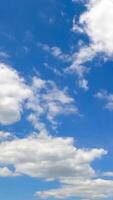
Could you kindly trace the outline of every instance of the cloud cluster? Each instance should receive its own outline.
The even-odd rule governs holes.
[[[78,110],[76,106],[75,107],[75,102],[73,98],[69,96],[65,87],[63,90],[58,88],[58,86],[52,81],[47,80],[43,80],[39,77],[34,77],[33,79],[32,90],[33,94],[30,98],[28,103],[27,106],[28,109],[31,110],[31,113],[28,118],[34,125],[37,128],[41,131],[43,129],[45,129],[45,124],[46,120],[55,128],[57,124],[56,119],[56,117],[62,114],[63,115],[68,115],[74,113],[78,113]]]
[[[53,189],[46,191],[39,191],[35,193],[36,196],[42,198],[47,199],[51,198],[62,199],[67,199],[71,197],[78,197],[82,199],[102,199],[110,197],[113,197],[113,181],[101,178],[98,178],[98,173],[92,168],[91,164],[95,159],[100,158],[107,153],[104,149],[91,149],[77,148],[73,138],[53,137],[42,132],[38,135],[35,133],[30,135],[29,137],[20,139],[18,138],[13,138],[9,140],[7,139],[0,142],[0,176],[21,176],[26,175],[31,177],[42,178],[47,181],[59,180],[61,187],[59,188]]]
[[[0,169],[0,176],[15,176],[26,175],[31,177],[42,178],[48,181],[58,180],[61,184],[61,187],[53,190],[36,192],[35,195],[41,198],[47,198],[66,199],[70,197],[78,197],[84,199],[98,199],[110,197],[113,197],[113,181],[107,180],[97,178],[97,172],[92,168],[91,164],[95,159],[100,158],[107,153],[104,149],[81,149],[76,147],[75,143],[73,138],[54,137],[41,132],[39,135],[35,133],[26,138],[21,139],[17,138],[13,138],[10,140],[0,141],[0,165],[2,166]]]
[[[20,76],[18,72],[9,66],[5,64],[0,64],[0,118],[0,124],[7,125],[13,124],[14,123],[20,120],[21,116],[21,113],[24,112],[24,109],[28,109],[30,111],[29,118],[28,116],[29,121],[32,121],[36,128],[40,130],[48,127],[44,127],[47,119],[52,125],[56,125],[56,123],[55,118],[60,114],[64,114],[75,113],[79,112],[75,105],[74,99],[70,97],[67,93],[66,89],[59,89],[56,84],[52,81],[49,81],[43,80],[39,77],[35,77],[31,80],[31,84],[25,83],[25,79]]]
[[[28,110],[27,120],[33,124],[38,133],[32,133],[29,137],[21,138],[14,137],[8,132],[0,131],[0,176],[6,177],[19,176],[24,176],[26,175],[31,177],[40,178],[46,181],[52,181],[57,180],[60,184],[59,188],[43,191],[38,191],[34,194],[39,198],[45,199],[54,198],[59,199],[78,198],[90,200],[113,198],[113,180],[109,178],[113,177],[113,172],[98,172],[92,167],[92,163],[108,153],[105,149],[92,148],[94,149],[77,148],[75,144],[74,138],[66,137],[57,137],[49,135],[47,127],[50,125],[53,129],[57,127],[57,119],[59,115],[66,115],[79,112],[77,107],[76,107],[74,98],[70,97],[66,88],[63,89],[57,86],[54,81],[44,80],[39,76],[33,77],[30,83],[26,83],[25,79],[13,68],[5,64],[1,63],[0,66],[0,124],[5,125],[10,125],[20,120],[22,112],[26,109]],[[53,47],[43,44],[38,44],[42,49],[54,57],[72,65],[65,69],[65,73],[74,73],[78,78],[79,87],[84,89],[86,92],[89,88],[86,76],[90,70],[87,66],[87,62],[92,61],[99,52],[110,58],[113,56],[113,0],[85,0],[86,11],[80,16],[78,23],[74,18],[73,22],[73,26],[72,30],[75,32],[79,32],[88,36],[89,44],[82,44],[79,49],[79,51],[70,55],[63,53],[61,49],[55,46]],[[105,109],[113,110],[113,95],[105,91],[100,91],[95,95],[97,99],[105,100]],[[0,57],[6,58],[7,54],[0,52]],[[77,2],[79,0],[73,0],[73,2]],[[109,177],[108,179],[104,177]]]

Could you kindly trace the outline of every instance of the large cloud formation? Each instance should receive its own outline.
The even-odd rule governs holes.
[[[33,77],[31,80],[31,84],[26,83],[25,79],[21,76],[18,72],[8,65],[1,63],[0,66],[0,124],[5,125],[10,125],[20,120],[22,112],[27,108],[30,112],[28,119],[34,124],[35,128],[39,129],[40,130],[45,128],[43,121],[45,117],[45,119],[55,126],[56,125],[55,120],[55,119],[58,115],[63,114],[77,113],[78,111],[77,106],[76,108],[74,99],[69,96],[67,90],[66,92],[66,88],[62,89],[61,89],[52,81],[47,80],[43,80],[39,77]]]
[[[46,134],[42,132],[37,135],[36,133],[32,134],[28,137],[22,139],[10,137],[10,141],[8,138],[1,140],[0,145],[0,176],[19,176],[26,175],[32,177],[38,178],[42,178],[46,181],[51,181],[58,180],[62,186],[59,188],[53,189],[46,191],[39,191],[34,194],[39,198],[46,199],[52,198],[61,199],[67,199],[71,197],[78,197],[82,199],[101,199],[113,197],[113,181],[108,179],[99,178],[99,174],[95,171],[91,165],[95,159],[100,158],[107,153],[104,149],[96,149],[98,148],[91,149],[77,148],[73,138],[54,137]],[[9,134],[2,133],[1,136],[8,135],[9,137]]]
[[[88,82],[85,77],[89,70],[86,66],[86,63],[93,60],[97,55],[103,55],[105,59],[111,59],[113,56],[113,1],[111,0],[85,0],[87,1],[82,1],[80,2],[84,3],[86,9],[85,12],[80,15],[78,20],[76,20],[76,17],[74,17],[72,30],[75,32],[81,32],[79,33],[84,34],[88,37],[89,43],[83,43],[80,47],[78,52],[74,53],[71,66],[70,66],[65,70],[70,73],[74,73],[78,76],[79,82],[79,87],[85,90],[89,90]],[[78,2],[78,0],[73,0],[73,2]]]
[[[5,125],[10,125],[21,119],[21,114],[25,108],[29,110],[28,120],[33,123],[34,127],[38,130],[39,134],[33,132],[30,136],[20,139],[8,132],[0,131],[0,176],[7,177],[13,177],[26,175],[31,177],[40,178],[46,181],[52,181],[56,180],[59,181],[61,187],[47,191],[39,191],[34,194],[39,198],[48,198],[67,199],[71,197],[78,197],[82,199],[96,199],[113,198],[113,181],[102,177],[105,175],[110,177],[113,173],[111,172],[102,172],[99,174],[92,166],[92,162],[101,157],[107,154],[107,150],[95,148],[92,149],[76,148],[74,138],[66,137],[57,137],[49,135],[46,125],[46,122],[50,122],[51,126],[57,126],[56,120],[57,116],[62,114],[79,113],[73,98],[68,95],[67,88],[61,89],[52,81],[48,80],[44,80],[36,76],[31,79],[31,84],[26,83],[25,79],[15,70],[11,67],[5,64],[0,64],[0,114],[0,124]],[[96,95],[103,98],[103,94]]]
[[[83,14],[81,15],[80,20],[80,24],[84,25],[83,26],[83,29],[85,32],[89,37],[92,43],[92,44],[97,52],[103,52],[107,55],[109,56],[113,56],[113,17],[113,1],[111,0],[105,1],[107,0],[89,0],[87,4],[87,11]]]

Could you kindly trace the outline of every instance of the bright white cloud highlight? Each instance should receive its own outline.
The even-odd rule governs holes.
[[[73,73],[77,75],[79,80],[79,87],[85,89],[83,90],[88,90],[88,81],[86,85],[80,83],[84,83],[84,79],[86,81],[85,75],[86,76],[88,69],[87,71],[86,63],[93,60],[97,55],[102,54],[104,57],[112,59],[113,55],[113,0],[88,0],[84,1],[80,1],[85,5],[86,9],[86,11],[80,15],[79,20],[76,20],[76,17],[74,17],[72,31],[76,32],[80,32],[80,34],[85,34],[88,36],[89,40],[89,44],[85,44],[83,43],[80,47],[77,53],[76,52],[71,65],[71,66],[68,67],[66,71],[70,73]],[[78,0],[73,0],[73,2],[78,2]]]
[[[84,25],[83,26],[84,32],[88,35],[91,40],[92,44],[94,45],[97,52],[103,52],[107,55],[109,56],[113,56],[113,17],[113,0],[107,0],[109,1],[103,0],[98,0],[100,1],[94,0],[92,0],[88,2],[87,6],[87,10],[80,18],[80,24]]]
[[[24,81],[17,72],[17,71],[5,64],[0,64],[0,123],[4,125],[12,124],[13,123],[19,120],[20,120],[21,116],[22,109],[24,101],[29,97],[31,93]]]

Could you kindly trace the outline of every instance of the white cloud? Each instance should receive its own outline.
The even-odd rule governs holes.
[[[77,113],[78,111],[77,107],[75,105],[74,99],[70,97],[67,93],[66,89],[59,89],[56,84],[52,81],[47,80],[43,80],[39,77],[33,77],[31,83],[32,84],[25,83],[25,79],[20,76],[18,72],[9,66],[1,63],[0,66],[0,112],[0,124],[7,125],[9,125],[16,122],[20,120],[21,116],[21,113],[26,109],[28,109],[30,113],[29,118],[28,116],[29,121],[33,122],[36,128],[40,130],[48,128],[46,126],[47,121],[51,123],[51,125],[56,126],[56,121],[55,119],[58,115],[63,114]]]
[[[0,139],[3,138],[5,138],[10,137],[10,133],[8,132],[0,131]]]
[[[56,123],[56,119],[59,115],[64,114],[62,115],[67,115],[71,113],[78,113],[78,110],[75,104],[75,100],[67,94],[67,93],[66,89],[59,89],[55,83],[53,81],[43,80],[39,77],[34,77],[33,80],[32,90],[33,92],[33,96],[31,96],[27,105],[27,108],[31,110],[31,113],[28,118],[31,122],[32,121],[36,128],[37,128],[40,130],[47,128],[45,126],[44,120],[45,121],[47,120],[54,127],[56,127],[57,121]]]
[[[10,56],[7,52],[3,51],[0,51],[0,59],[6,59],[10,57]]]
[[[79,83],[83,82],[82,80],[86,79],[85,76],[87,73],[87,68],[85,64],[94,59],[99,53],[103,54],[104,57],[108,58],[112,58],[113,56],[113,0],[87,0],[83,1],[73,0],[73,2],[80,2],[84,4],[86,8],[86,11],[80,15],[79,19],[76,20],[76,16],[74,17],[72,31],[76,32],[80,32],[81,34],[85,34],[88,36],[89,40],[89,44],[82,44],[82,46],[80,46],[78,51],[73,58],[73,60],[71,66],[67,68],[67,72],[76,74],[77,75],[79,80],[80,80]],[[83,87],[85,86],[81,84],[78,86],[86,90],[87,89]],[[80,79],[79,73],[80,72],[82,76]],[[82,71],[81,73],[81,69],[82,67]]]
[[[113,198],[113,181],[111,180],[98,179],[92,180],[88,180],[88,179],[86,180],[75,180],[75,182],[74,183],[69,185],[69,184],[63,186],[62,188],[50,190],[48,191],[37,192],[35,195],[38,197],[38,196],[43,199],[47,199],[51,198],[60,199],[77,198],[77,197],[84,200],[100,200],[111,198]]]
[[[73,18],[73,22],[72,31],[74,32],[83,33],[83,28],[79,26],[81,25],[78,25],[78,22],[76,16]],[[77,0],[77,1],[78,1],[79,0]]]
[[[11,124],[19,120],[20,120],[22,110],[23,102],[29,97],[31,93],[29,89],[22,78],[19,75],[16,70],[13,69],[9,66],[5,64],[1,63],[0,66],[0,123],[6,125]]]
[[[79,87],[84,89],[86,91],[89,89],[88,82],[86,79],[80,79],[79,82]]]
[[[108,171],[110,172],[105,172],[104,171],[103,176],[108,177],[113,177],[113,172],[112,172]]]
[[[74,74],[78,77],[78,81],[79,87],[85,90],[88,90],[89,86],[88,87],[88,82],[85,78],[85,77],[88,73],[90,70],[90,68],[86,67],[85,64],[86,63],[89,61],[91,61],[95,56],[95,50],[91,47],[83,46],[85,47],[80,47],[80,51],[73,54],[72,59],[72,64],[68,67],[66,68],[65,72],[68,73]]]
[[[0,165],[2,166],[0,169],[0,176],[22,176],[26,175],[31,177],[40,178],[46,181],[50,181],[57,180],[60,182],[61,188],[52,189],[47,191],[39,191],[34,194],[39,198],[46,199],[50,198],[63,199],[67,199],[71,197],[78,197],[82,199],[90,199],[94,200],[97,199],[101,199],[113,197],[113,180],[102,179],[97,178],[98,175],[91,165],[95,159],[100,158],[107,153],[104,149],[91,149],[77,148],[73,138],[54,137],[46,134],[42,132],[38,135],[34,133],[30,136],[26,138],[18,139],[20,138],[13,138],[9,141],[10,140],[0,141]]]
[[[51,47],[46,44],[40,44],[39,42],[38,46],[42,48],[45,52],[49,53],[54,57],[63,61],[64,62],[70,62],[71,60],[71,56],[62,52],[62,51],[59,47],[55,46],[53,46]]]
[[[113,56],[113,22],[113,11],[112,13],[113,7],[113,1],[111,0],[105,1],[107,0],[99,0],[101,1],[95,0],[89,0],[91,1],[87,1],[87,11],[83,14],[81,15],[80,19],[80,23],[81,25],[82,23],[84,32],[88,35],[97,52],[102,52],[109,56]]]
[[[113,111],[113,94],[108,93],[106,90],[103,90],[99,92],[94,96],[97,98],[104,101],[105,103],[105,108],[109,110],[109,111]]]
[[[64,180],[65,177],[70,178],[80,178],[91,177],[95,176],[95,172],[93,168],[92,168],[90,164],[97,158],[99,158],[107,152],[103,149],[78,149],[74,146],[74,142],[73,138],[52,137],[44,133],[41,133],[38,135],[35,134],[23,139],[15,138],[9,141],[1,141],[0,144],[0,164],[4,167],[12,166],[14,168],[13,172],[22,175],[26,175],[34,177],[49,179],[55,179]]]
[[[0,167],[0,177],[7,177],[18,176],[18,174],[14,173],[6,167]]]

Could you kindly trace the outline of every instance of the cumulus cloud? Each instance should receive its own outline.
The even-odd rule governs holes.
[[[38,192],[34,195],[38,196],[43,199],[53,198],[58,199],[78,198],[85,200],[100,200],[111,198],[113,198],[113,181],[111,180],[98,179],[92,180],[88,180],[89,179],[85,180],[75,180],[73,184],[68,184],[63,186],[62,188],[50,190],[48,191]]]
[[[0,66],[0,123],[4,125],[12,124],[13,123],[17,121],[21,118],[21,114],[24,101],[29,97],[31,92],[25,83],[24,79],[20,77],[16,70],[12,69],[10,66],[1,63]]]
[[[20,120],[22,112],[26,109],[28,109],[30,114],[29,115],[28,119],[36,126],[34,127],[39,129],[39,130],[48,128],[45,125],[47,120],[52,123],[50,124],[52,125],[56,125],[56,121],[55,119],[58,115],[63,114],[77,113],[78,111],[77,107],[75,106],[75,102],[73,98],[70,97],[67,93],[66,89],[59,89],[56,84],[52,81],[47,80],[43,80],[39,77],[33,77],[31,81],[31,84],[26,83],[24,78],[21,77],[18,72],[9,66],[5,64],[0,64],[0,112],[0,124],[6,125],[10,125]]]
[[[26,138],[21,139],[17,138],[12,138],[12,140],[1,141],[0,144],[0,164],[4,167],[12,166],[14,170],[13,169],[14,174],[26,175],[34,177],[49,179],[58,179],[64,181],[65,176],[66,177],[68,178],[72,177],[77,178],[94,177],[95,176],[95,172],[93,168],[91,166],[91,162],[93,162],[96,158],[100,158],[107,153],[104,149],[79,149],[75,147],[73,138],[54,137],[46,134],[46,133],[41,132],[40,134],[33,134]],[[26,154],[28,155],[26,158]]]
[[[87,87],[84,87],[84,84],[81,84],[82,80],[86,80],[85,75],[87,74],[87,70],[86,63],[93,60],[97,55],[103,54],[106,58],[110,58],[110,60],[113,56],[113,11],[112,13],[113,7],[113,1],[111,0],[105,1],[107,0],[99,0],[101,1],[95,0],[89,0],[83,1],[81,0],[81,4],[82,2],[84,4],[86,8],[85,12],[80,15],[79,19],[76,19],[76,17],[74,17],[72,31],[87,35],[89,40],[89,44],[82,44],[79,49],[78,51],[73,58],[72,65],[67,68],[67,72],[72,73],[78,75],[79,81],[79,87],[84,88],[82,89],[88,90],[88,84],[87,82]],[[82,71],[81,73],[82,77],[79,76],[79,73],[81,70],[82,67]],[[78,0],[73,0],[73,2],[79,2]]]
[[[113,22],[112,24],[113,18],[113,11],[112,13],[113,7],[113,1],[111,0],[108,1],[104,0],[96,1],[98,0],[92,0],[87,2],[87,11],[83,14],[81,15],[80,20],[80,24],[84,25],[83,26],[84,31],[89,37],[97,52],[103,52],[107,55],[109,56],[113,56],[113,44],[112,46],[113,38]]]
[[[81,28],[83,33],[87,34],[90,40],[90,45],[88,46],[93,46],[95,53],[102,52],[106,54],[108,56],[113,56],[113,47],[112,43],[113,39],[113,23],[112,25],[113,17],[113,11],[112,13],[113,7],[113,1],[111,0],[108,1],[104,0],[96,1],[98,0],[85,0],[84,3],[86,7],[86,11],[80,15],[79,20],[80,21],[73,20],[73,31],[75,30],[76,33],[76,26],[80,26],[78,27]]]
[[[36,196],[42,198],[46,199],[51,198],[62,199],[66,199],[72,197],[78,197],[82,199],[101,199],[113,197],[113,181],[105,179],[99,178],[97,176],[98,173],[94,170],[91,164],[95,159],[100,158],[104,155],[106,155],[107,151],[103,149],[99,149],[95,148],[91,149],[78,148],[75,146],[75,142],[73,138],[68,137],[62,138],[64,137],[54,137],[47,134],[41,131],[40,134],[33,133],[29,137],[25,138],[13,138],[9,140],[0,141],[0,176],[8,177],[9,176],[22,176],[26,175],[31,177],[40,178],[46,181],[50,181],[57,180],[60,182],[61,188],[52,189],[47,191],[39,191],[35,193]]]

